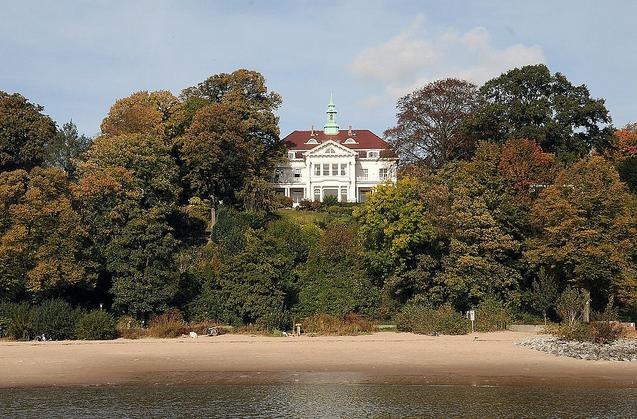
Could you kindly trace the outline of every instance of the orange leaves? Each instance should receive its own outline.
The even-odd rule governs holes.
[[[532,140],[524,139],[511,139],[505,143],[501,153],[499,168],[500,174],[511,183],[512,186],[519,192],[528,192],[531,186],[537,184],[551,184],[556,174],[557,167],[553,156],[543,152],[540,146]]]

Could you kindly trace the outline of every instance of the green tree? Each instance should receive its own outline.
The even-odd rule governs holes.
[[[300,316],[309,316],[317,314],[329,314],[342,317],[351,312],[370,314],[378,301],[378,288],[372,284],[364,269],[362,251],[356,229],[350,226],[335,224],[327,228],[310,254],[308,262],[300,269],[298,287],[298,304],[294,309]]]
[[[56,126],[53,120],[42,113],[44,107],[29,102],[26,98],[16,93],[11,95],[0,90],[0,171],[8,171],[20,169],[30,170],[35,167],[42,165],[45,159],[45,150],[47,145],[55,139],[56,131]]]
[[[559,291],[557,285],[553,276],[546,272],[546,269],[542,267],[539,272],[537,278],[533,281],[530,296],[531,300],[530,302],[532,307],[543,315],[545,326],[547,323],[547,315],[548,311],[555,307],[556,302],[559,296]]]
[[[468,134],[478,140],[491,140],[501,143],[511,138],[525,138],[535,140],[544,151],[557,154],[562,160],[573,161],[585,155],[592,149],[602,152],[611,145],[612,129],[609,125],[611,119],[602,99],[592,99],[586,85],[575,86],[561,73],[552,74],[545,65],[539,64],[513,69],[486,83],[479,89],[486,102],[468,124]]]
[[[58,131],[53,140],[47,144],[46,153],[45,165],[63,170],[71,177],[75,177],[79,161],[82,155],[90,146],[91,140],[87,137],[78,133],[76,125],[71,120],[63,125],[62,129]]]
[[[280,96],[273,92],[268,92],[263,76],[257,72],[245,70],[238,70],[230,74],[220,74],[212,76],[197,86],[186,89],[181,94],[192,121],[185,135],[179,141],[179,154],[184,167],[185,177],[193,193],[203,198],[210,199],[212,204],[211,225],[216,222],[216,210],[219,202],[236,203],[236,193],[244,187],[248,179],[259,177],[266,180],[270,178],[276,162],[284,158],[285,148],[279,136],[278,119],[274,113],[282,101]]]

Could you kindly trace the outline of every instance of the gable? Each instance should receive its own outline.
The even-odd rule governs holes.
[[[334,141],[327,141],[312,149],[306,153],[309,156],[324,156],[328,157],[341,156],[352,156],[356,154],[355,152],[344,146]]]

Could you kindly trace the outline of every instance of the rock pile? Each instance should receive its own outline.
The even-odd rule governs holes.
[[[637,362],[637,340],[633,339],[623,339],[607,345],[593,343],[561,340],[557,338],[549,337],[534,337],[523,340],[516,344],[559,356],[566,356],[579,359],[590,360],[629,361],[633,361]]]

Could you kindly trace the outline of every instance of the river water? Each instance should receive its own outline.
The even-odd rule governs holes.
[[[131,418],[150,418],[247,417],[251,418],[272,417],[298,418],[317,417],[477,417],[513,417],[517,418],[572,417],[621,418],[637,417],[637,389],[601,389],[534,386],[517,387],[513,386],[493,387],[410,385],[346,385],[281,384],[275,385],[119,386],[13,389],[0,389],[0,416],[4,418],[59,417],[88,418],[102,417]]]

